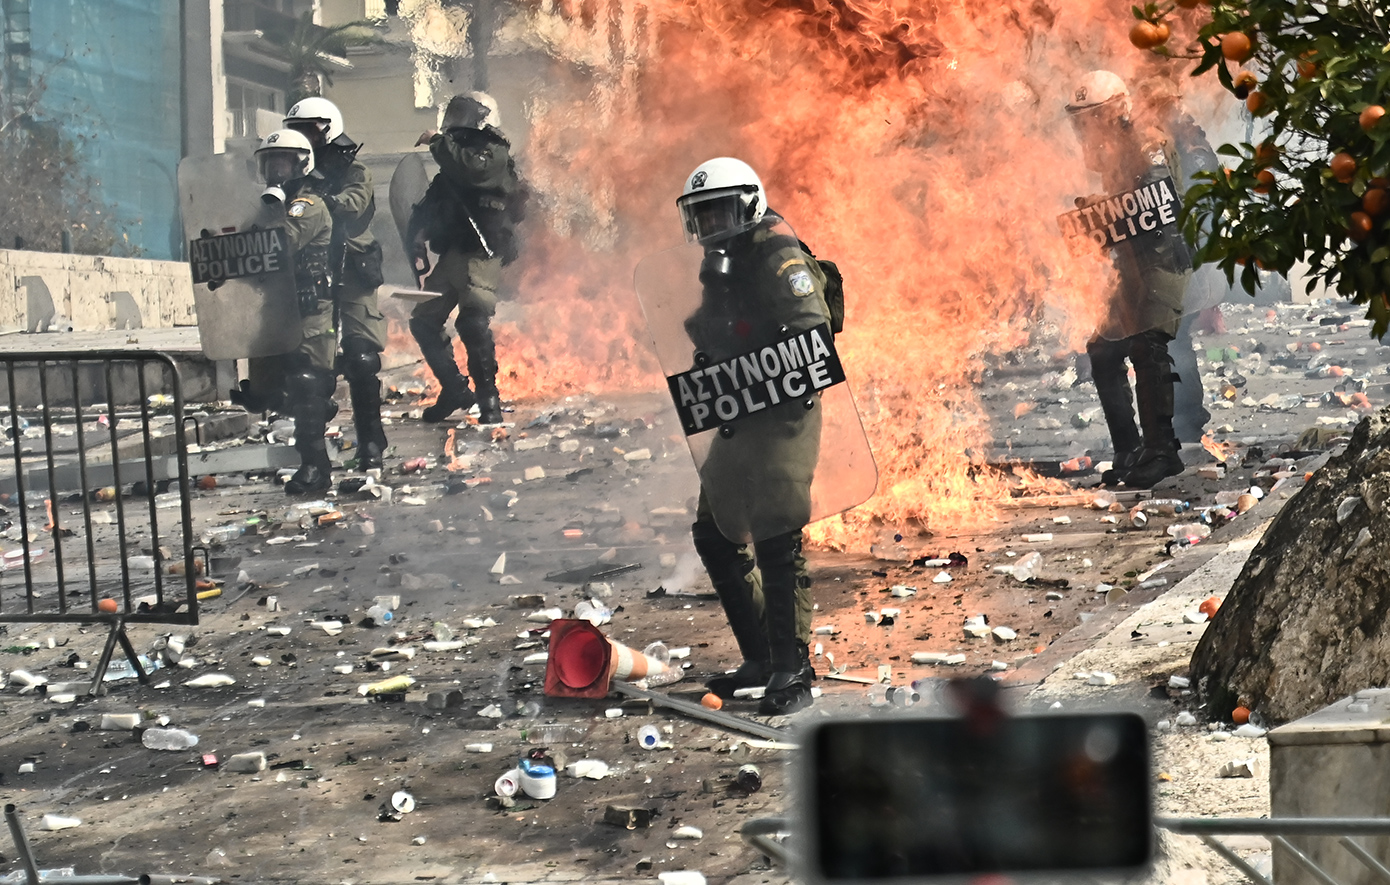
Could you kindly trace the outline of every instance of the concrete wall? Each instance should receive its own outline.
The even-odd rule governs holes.
[[[85,331],[131,328],[161,328],[196,324],[191,277],[186,263],[26,251],[0,250],[0,332],[43,331],[62,325]]]

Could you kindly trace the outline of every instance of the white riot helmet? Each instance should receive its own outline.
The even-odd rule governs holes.
[[[295,128],[296,124],[315,123],[324,136],[325,143],[332,141],[344,133],[344,121],[342,113],[334,103],[324,98],[315,96],[302,99],[291,107],[283,122],[286,128]]]
[[[1112,72],[1104,70],[1094,70],[1085,75],[1078,84],[1072,95],[1072,99],[1066,106],[1067,111],[1074,114],[1093,109],[1112,102],[1122,116],[1128,116],[1131,109],[1129,90],[1122,78]]]
[[[263,183],[267,186],[261,198],[268,202],[283,201],[285,197],[283,187],[288,183],[309,175],[315,168],[313,147],[306,136],[292,129],[280,129],[266,136],[255,154],[259,173]]]
[[[725,238],[750,229],[761,221],[767,210],[767,203],[761,180],[749,165],[735,158],[722,157],[703,162],[688,177],[677,203],[688,242],[703,242]]]
[[[443,132],[458,128],[466,128],[481,129],[486,126],[500,128],[500,114],[497,102],[492,96],[484,92],[475,91],[465,94],[457,95],[450,99],[441,114],[438,129]]]

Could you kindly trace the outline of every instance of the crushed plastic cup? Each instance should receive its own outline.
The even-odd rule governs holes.
[[[22,568],[26,560],[25,551],[21,548],[5,552],[0,558],[0,569]],[[45,558],[46,552],[43,548],[31,548],[27,560],[31,564],[41,561]]]
[[[497,795],[503,797],[513,797],[520,789],[521,772],[519,768],[513,768],[497,778],[494,784],[494,789]]]

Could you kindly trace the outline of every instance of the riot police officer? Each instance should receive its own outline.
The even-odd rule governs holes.
[[[1174,405],[1173,363],[1168,349],[1184,311],[1184,295],[1191,270],[1191,256],[1175,221],[1146,238],[1126,240],[1110,249],[1119,278],[1119,288],[1105,324],[1087,345],[1093,376],[1115,450],[1114,468],[1102,477],[1107,484],[1121,482],[1133,488],[1148,488],[1184,469],[1173,427]],[[1133,124],[1128,90],[1122,79],[1109,71],[1094,71],[1084,77],[1066,108],[1081,144],[1086,167],[1100,176],[1107,194],[1123,193],[1166,178],[1181,179],[1176,160],[1165,143],[1144,143]],[[1125,359],[1133,365],[1135,378],[1132,401]],[[1140,425],[1133,420],[1136,403]]]
[[[744,660],[737,670],[706,680],[710,691],[726,699],[739,688],[765,686],[759,712],[765,715],[789,714],[810,704],[813,672],[807,653],[812,607],[810,578],[802,551],[802,529],[811,515],[810,488],[819,453],[822,414],[817,400],[791,399],[757,412],[716,434],[700,471],[701,493],[691,537],[721,602]],[[747,163],[731,158],[715,158],[692,171],[677,204],[689,240],[703,245],[705,256],[700,272],[702,303],[684,326],[696,350],[696,364],[717,364],[830,321],[822,269],[768,207],[761,180]],[[737,487],[750,509],[749,522],[775,534],[755,538],[751,546],[725,536],[715,522],[710,499],[721,488]]]
[[[387,322],[377,303],[377,288],[383,283],[381,247],[368,228],[376,210],[371,172],[356,156],[361,146],[346,135],[341,111],[330,100],[311,96],[295,103],[284,120],[284,126],[304,134],[314,147],[316,173],[322,177],[322,198],[332,217],[334,226],[329,263],[333,277],[336,319],[341,338],[338,366],[348,383],[357,438],[358,469],[380,468],[387,441],[380,417],[382,398],[379,374],[387,337]]]
[[[300,467],[286,484],[287,494],[321,493],[331,488],[331,467],[325,439],[327,423],[338,410],[332,398],[336,382],[334,355],[336,349],[329,282],[329,251],[333,228],[329,209],[316,189],[314,149],[306,137],[295,130],[281,129],[266,136],[255,155],[264,186],[263,201],[283,207],[283,221],[295,256],[294,275],[303,331],[301,345],[292,353],[249,360],[250,387],[259,406],[289,414],[295,424],[295,447],[300,457]]]
[[[440,292],[440,297],[416,305],[409,324],[426,362],[442,388],[435,403],[423,411],[426,422],[441,422],[458,409],[469,409],[476,401],[482,425],[502,422],[500,395],[496,383],[498,367],[490,321],[496,309],[502,267],[516,258],[515,224],[520,220],[522,192],[507,139],[502,134],[495,100],[483,93],[454,96],[446,107],[439,132],[426,132],[417,143],[427,143],[440,170],[412,214],[408,236],[415,261],[426,257],[426,244],[441,257],[422,285],[426,290]],[[457,366],[443,325],[457,306],[455,326],[466,351],[473,388]]]

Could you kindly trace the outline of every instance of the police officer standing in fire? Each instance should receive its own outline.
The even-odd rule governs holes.
[[[1114,468],[1101,477],[1107,486],[1120,482],[1131,488],[1149,488],[1184,469],[1174,428],[1174,366],[1168,350],[1183,313],[1184,294],[1191,271],[1191,255],[1175,220],[1146,238],[1130,238],[1111,247],[1111,256],[1119,276],[1119,290],[1112,301],[1109,318],[1087,346],[1092,372],[1115,451]],[[1130,96],[1123,79],[1108,71],[1093,71],[1084,77],[1066,107],[1082,148],[1086,167],[1100,176],[1107,195],[1124,193],[1164,179],[1183,180],[1177,157],[1165,141],[1142,138],[1133,120]],[[1124,360],[1129,359],[1135,373],[1133,399]],[[1134,403],[1138,409],[1139,427],[1134,421]]]
[[[409,325],[425,360],[442,388],[436,402],[422,412],[426,422],[442,422],[457,410],[478,405],[480,424],[498,424],[503,419],[496,379],[498,367],[490,321],[496,309],[502,267],[516,258],[515,224],[521,220],[523,195],[507,139],[502,135],[496,102],[488,94],[478,92],[452,97],[445,110],[439,132],[424,132],[417,144],[427,144],[440,169],[411,216],[408,238],[416,262],[426,257],[426,244],[440,256],[437,267],[423,280],[424,289],[440,293],[440,297],[416,305]],[[444,325],[455,306],[459,312],[454,324],[466,351],[473,389],[458,367]]]
[[[329,253],[333,224],[328,206],[316,189],[314,150],[306,136],[293,130],[281,129],[265,137],[255,156],[264,188],[262,201],[282,207],[288,237],[295,257],[294,278],[302,324],[302,342],[293,353],[248,360],[249,384],[234,397],[254,410],[275,410],[292,416],[295,428],[295,447],[300,457],[300,467],[286,483],[287,494],[318,494],[331,488],[331,466],[325,439],[327,423],[338,409],[332,398],[335,386],[334,355],[336,350],[331,293],[329,287]]]
[[[802,531],[811,515],[810,487],[820,451],[821,405],[813,400],[789,400],[751,415],[715,436],[700,471],[701,489],[692,539],[723,607],[744,661],[735,671],[707,679],[708,690],[727,700],[738,688],[766,687],[759,711],[762,715],[786,715],[811,704],[814,673],[807,654],[812,611],[811,582],[802,549]],[[677,204],[689,241],[702,244],[701,305],[684,323],[700,364],[715,364],[775,343],[785,337],[830,322],[823,270],[768,205],[761,181],[750,166],[734,158],[717,158],[700,165],[688,178]],[[715,522],[710,495],[731,487],[753,512],[749,521],[776,533],[748,544],[726,537]]]
[[[333,228],[329,262],[334,290],[334,308],[342,342],[338,366],[348,383],[357,438],[357,465],[362,471],[381,467],[387,441],[381,420],[382,395],[379,374],[387,337],[387,322],[377,303],[377,288],[383,283],[381,247],[368,228],[376,210],[370,170],[356,157],[360,146],[345,134],[342,114],[334,103],[321,97],[307,97],[296,103],[284,119],[284,125],[304,135],[313,146],[323,203],[332,214]]]

